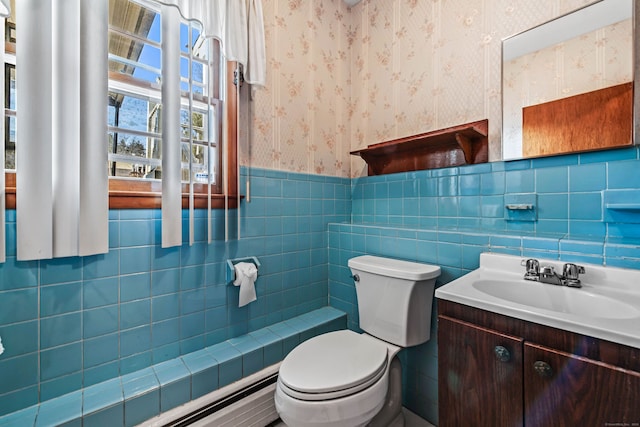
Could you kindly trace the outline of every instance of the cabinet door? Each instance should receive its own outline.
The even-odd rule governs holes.
[[[523,406],[522,358],[523,340],[441,315],[438,320],[438,355],[439,427],[473,426],[478,427],[515,426],[522,426]]]
[[[556,426],[560,427],[621,425],[628,426],[640,426],[640,374],[603,363],[536,345],[525,343],[524,377],[525,387],[525,422],[527,427],[538,426]]]

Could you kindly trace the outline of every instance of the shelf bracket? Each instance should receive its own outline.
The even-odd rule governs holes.
[[[458,144],[462,150],[464,154],[465,160],[467,164],[471,164],[473,160],[472,153],[473,153],[472,142],[468,137],[458,132],[455,134],[455,138]]]

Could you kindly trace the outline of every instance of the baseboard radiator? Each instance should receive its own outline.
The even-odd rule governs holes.
[[[279,419],[275,407],[274,398],[279,364],[264,369],[259,372],[175,409],[162,414],[140,425],[140,427],[266,427]]]

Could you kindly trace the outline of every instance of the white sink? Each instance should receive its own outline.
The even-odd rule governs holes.
[[[585,273],[581,275],[582,288],[573,288],[524,280],[525,268],[520,264],[527,258],[508,255],[485,253],[480,255],[480,268],[437,289],[435,294],[437,298],[455,302],[529,321],[640,348],[640,270],[624,269],[585,264]],[[558,271],[562,271],[563,261],[539,259],[541,266],[551,265]]]
[[[571,288],[521,280],[510,282],[498,280],[477,280],[472,285],[475,289],[494,297],[519,304],[561,313],[566,313],[578,316],[586,316],[611,319],[620,319],[637,318],[640,314],[640,310],[622,301],[592,292]]]

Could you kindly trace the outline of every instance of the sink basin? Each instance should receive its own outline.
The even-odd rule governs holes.
[[[640,270],[625,269],[584,264],[585,273],[581,275],[582,289],[524,280],[525,268],[521,265],[526,258],[504,254],[482,253],[480,257],[480,267],[464,276],[436,289],[435,297],[520,319],[618,343],[640,348]],[[563,261],[539,259],[540,266],[554,266],[555,271],[562,271]]]
[[[522,280],[518,281],[486,280],[479,280],[472,283],[474,288],[491,296],[523,305],[556,312],[572,314],[578,316],[586,316],[607,319],[631,319],[640,316],[640,310],[622,301],[609,297],[584,290]]]

